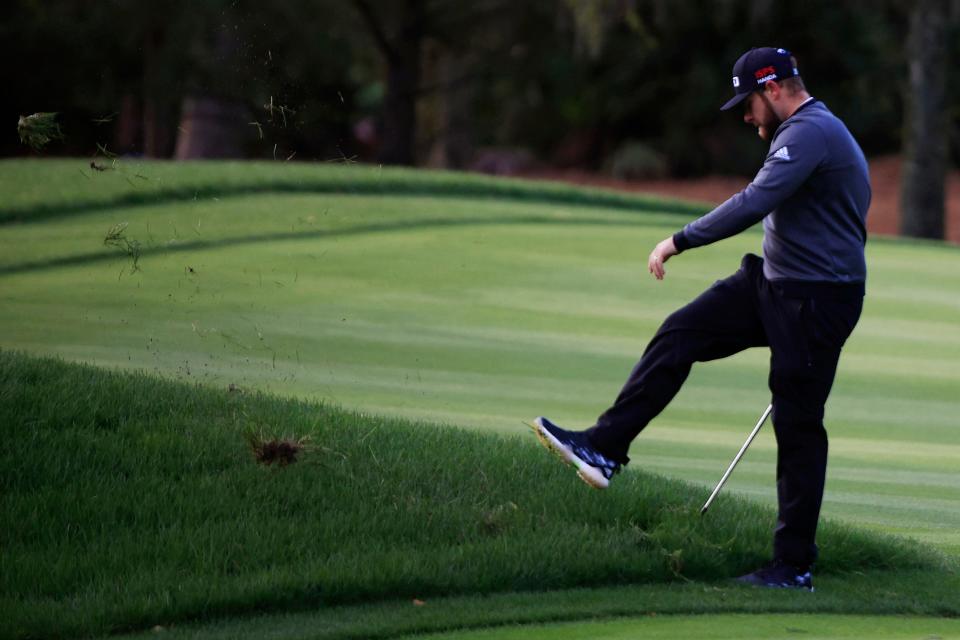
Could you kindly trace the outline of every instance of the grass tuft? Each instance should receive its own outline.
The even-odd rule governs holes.
[[[279,467],[284,467],[297,461],[297,456],[309,448],[309,435],[296,439],[290,437],[282,438],[266,435],[261,431],[251,431],[243,435],[257,463],[267,466],[277,463]]]

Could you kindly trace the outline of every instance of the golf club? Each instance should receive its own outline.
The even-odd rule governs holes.
[[[772,403],[766,409],[743,445],[702,507],[700,511],[701,516],[705,514],[709,507],[748,448],[758,433],[764,423],[772,411]]]

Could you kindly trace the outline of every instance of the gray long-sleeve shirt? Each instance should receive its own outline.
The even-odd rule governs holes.
[[[871,197],[868,168],[862,151],[843,123],[820,102],[811,100],[803,105],[776,129],[764,164],[752,182],[743,190],[704,216],[690,223],[673,237],[678,251],[709,244],[736,234],[763,219],[764,275],[771,280],[817,281],[840,283],[863,283],[866,277],[864,250],[866,235],[865,221]]]

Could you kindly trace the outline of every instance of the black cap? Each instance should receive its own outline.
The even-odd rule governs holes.
[[[790,52],[782,48],[763,47],[750,49],[738,59],[733,68],[733,86],[736,94],[720,108],[725,111],[737,105],[752,92],[762,89],[766,82],[773,80],[780,82],[788,78],[798,76],[800,71],[792,64]]]

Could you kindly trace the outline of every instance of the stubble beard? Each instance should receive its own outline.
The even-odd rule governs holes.
[[[782,123],[779,119],[774,116],[772,116],[764,123],[758,126],[757,131],[759,137],[766,142],[772,141],[772,138],[777,129]]]
[[[765,105],[763,118],[757,129],[758,136],[766,142],[770,142],[775,132],[781,123],[769,103]]]

